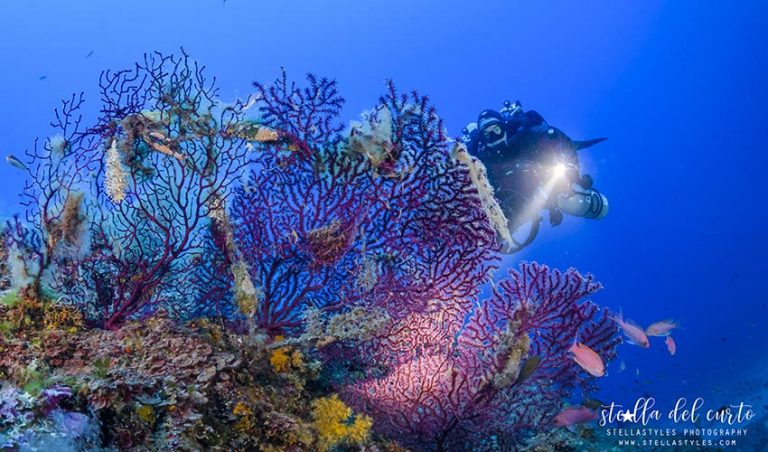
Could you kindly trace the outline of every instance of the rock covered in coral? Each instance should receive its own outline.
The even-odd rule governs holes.
[[[370,436],[371,419],[355,414],[336,397],[327,398],[309,387],[317,374],[303,360],[299,349],[287,345],[281,353],[288,357],[289,365],[277,364],[268,357],[280,348],[270,350],[264,343],[252,342],[205,321],[180,325],[166,318],[156,317],[141,323],[128,323],[117,333],[105,330],[26,329],[0,338],[0,373],[16,386],[5,386],[0,393],[0,438],[4,447],[56,445],[56,450],[78,450],[105,446],[152,450],[326,450],[338,445],[376,444]]]
[[[8,425],[10,448],[53,426],[69,424],[98,425],[98,437],[83,432],[83,440],[118,449],[181,450],[401,450],[402,445],[417,450],[519,447],[530,436],[547,430],[564,397],[594,389],[594,381],[567,356],[568,346],[576,336],[608,361],[615,357],[616,329],[597,305],[582,299],[601,287],[588,275],[526,263],[494,282],[505,225],[481,168],[462,148],[451,148],[443,123],[426,95],[399,92],[391,81],[375,108],[345,136],[339,117],[344,102],[333,80],[308,75],[306,87],[288,80],[284,71],[272,85],[254,84],[258,94],[245,102],[222,103],[201,68],[182,55],[151,54],[130,70],[102,74],[100,116],[85,128],[80,118],[83,95],[64,101],[53,124],[61,134],[66,153],[50,140],[30,153],[30,180],[24,194],[32,223],[15,218],[5,231],[18,269],[17,289],[0,308],[0,374],[14,386],[0,410]],[[259,118],[246,117],[253,106]]]
[[[39,450],[46,449],[60,451],[73,451],[97,448],[100,443],[98,422],[91,416],[73,411],[70,403],[72,396],[70,388],[59,386],[41,391],[36,397],[27,392],[6,384],[0,390],[0,448],[21,448],[25,450]]]

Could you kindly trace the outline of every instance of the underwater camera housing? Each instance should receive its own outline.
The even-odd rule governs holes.
[[[589,219],[602,219],[608,214],[609,206],[607,198],[593,186],[592,177],[580,174],[578,151],[601,142],[604,138],[585,141],[574,141],[557,128],[551,126],[535,111],[524,111],[519,101],[513,102],[505,101],[502,110],[485,110],[481,112],[477,121],[464,128],[460,141],[466,145],[469,152],[480,160],[486,168],[488,180],[494,190],[494,196],[506,218],[512,243],[508,244],[508,252],[512,253],[523,249],[535,239],[542,219],[541,212],[545,210],[549,212],[549,220],[552,225],[560,224],[564,214]]]

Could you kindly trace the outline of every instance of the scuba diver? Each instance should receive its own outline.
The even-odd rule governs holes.
[[[467,146],[469,152],[484,163],[489,181],[493,187],[495,196],[508,221],[511,236],[522,230],[527,223],[531,224],[521,241],[513,236],[508,252],[517,252],[531,243],[536,237],[542,219],[539,213],[544,210],[549,211],[549,221],[554,226],[560,224],[564,214],[591,219],[600,219],[608,214],[608,199],[593,187],[593,179],[588,175],[580,173],[577,151],[602,142],[605,137],[586,141],[574,141],[560,130],[549,125],[540,114],[534,111],[524,111],[519,101],[515,102],[505,101],[501,111],[485,110],[481,112],[476,123],[472,123],[463,129],[461,141]]]

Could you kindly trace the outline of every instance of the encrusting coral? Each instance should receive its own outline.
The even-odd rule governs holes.
[[[109,198],[116,203],[120,203],[125,197],[126,190],[128,185],[127,178],[117,146],[117,140],[113,139],[107,153],[106,161],[105,190]]]
[[[467,166],[473,184],[477,190],[483,210],[487,216],[491,224],[505,245],[513,243],[512,237],[508,227],[509,222],[494,195],[494,190],[487,177],[486,169],[483,163],[475,157],[471,156],[465,146],[457,143],[452,150],[452,154],[455,159]]]
[[[601,288],[590,276],[525,262],[495,281],[502,243],[509,234],[480,162],[450,140],[434,106],[418,92],[400,93],[391,81],[374,108],[345,132],[339,118],[344,101],[334,80],[308,75],[305,87],[289,80],[284,70],[273,84],[254,83],[255,96],[224,104],[203,69],[182,51],[181,55],[149,54],[130,70],[104,73],[100,79],[101,109],[95,122],[82,119],[84,94],[65,100],[56,115],[57,137],[29,150],[29,180],[23,195],[29,221],[13,218],[2,232],[3,296],[0,306],[0,377],[9,383],[0,393],[0,447],[26,447],[56,436],[72,422],[72,447],[150,450],[293,451],[316,450],[460,450],[502,444],[520,448],[533,434],[548,431],[563,399],[595,389],[595,381],[567,356],[574,337],[610,361],[620,340],[604,309],[584,298]]]
[[[301,351],[290,346],[286,345],[272,350],[270,354],[270,363],[275,371],[279,373],[285,373],[292,369],[300,370],[304,364]],[[281,344],[284,338],[282,336],[278,336],[274,339],[277,344]]]
[[[312,404],[313,425],[318,432],[319,442],[318,446],[320,451],[326,451],[338,444],[343,442],[351,444],[363,443],[369,436],[373,422],[369,416],[360,415],[353,416],[352,410],[339,399],[337,395],[316,399]]]
[[[332,411],[338,408],[307,392],[305,376],[294,375],[303,365],[300,350],[293,348],[286,352],[287,368],[273,368],[265,357],[267,350],[236,345],[240,336],[223,330],[214,324],[200,321],[183,326],[161,316],[142,323],[132,322],[125,325],[118,335],[106,330],[22,329],[0,339],[0,374],[4,379],[25,389],[18,392],[30,405],[29,412],[34,414],[9,424],[0,422],[0,439],[26,444],[18,432],[23,430],[44,432],[51,429],[55,422],[50,415],[34,408],[43,402],[45,388],[66,387],[66,396],[56,401],[50,411],[63,410],[68,413],[91,412],[99,426],[101,438],[85,437],[78,447],[95,447],[102,443],[122,448],[143,447],[155,450],[326,450],[338,442],[353,444],[367,442],[371,420],[361,415],[351,426],[333,424],[350,418],[351,412],[340,418],[345,411]],[[325,409],[336,418],[317,417]]]

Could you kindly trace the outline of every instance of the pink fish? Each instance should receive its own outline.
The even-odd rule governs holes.
[[[673,320],[663,320],[654,323],[649,326],[645,331],[647,336],[668,336],[672,330],[680,326]]]
[[[568,407],[563,409],[555,416],[553,421],[554,425],[561,427],[568,427],[577,424],[589,422],[597,419],[598,417],[597,411],[592,411],[585,407],[581,406],[574,407]]]
[[[625,336],[627,337],[630,344],[637,345],[644,348],[649,348],[649,340],[642,328],[630,320],[624,321],[622,310],[621,309],[617,317],[612,316],[608,317],[617,322],[617,323],[622,330]]]
[[[600,356],[593,350],[584,344],[575,341],[568,351],[572,353],[574,361],[587,372],[593,376],[600,377],[605,374],[605,366]]]
[[[665,342],[668,350],[671,356],[674,356],[676,352],[676,344],[674,340],[670,334],[666,338]]]

